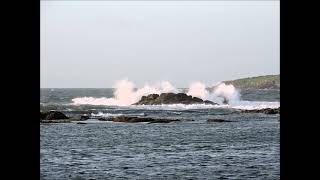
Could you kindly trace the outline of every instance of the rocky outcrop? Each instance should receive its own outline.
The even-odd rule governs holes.
[[[58,120],[40,120],[40,123],[70,123],[71,121],[67,119],[62,119]]]
[[[40,112],[40,123],[67,123],[71,122],[69,118],[70,117],[68,117],[64,114],[62,112],[56,111],[50,111],[48,112]]]
[[[88,123],[82,122],[78,122],[75,124],[86,124]]]
[[[142,122],[155,123],[168,123],[177,121],[181,121],[180,120],[174,119],[156,119],[148,117],[144,117],[128,116],[117,116],[115,117],[104,118],[100,118],[97,120],[104,121],[122,122],[127,123],[138,123]]]
[[[137,123],[141,122],[156,123],[168,123],[177,121],[181,121],[180,120],[174,119],[157,119],[149,117],[126,116],[105,117],[91,117],[87,115],[76,115],[70,118],[63,114],[63,113],[56,111],[52,111],[48,112],[40,112],[40,123],[68,123],[73,121],[78,123],[76,124],[88,124],[85,122],[76,122],[79,121],[84,121],[90,119],[96,119],[102,121],[125,122],[123,123]]]
[[[221,119],[209,119],[206,121],[210,123],[215,122],[233,122],[233,121]]]
[[[88,115],[76,115],[72,117],[69,119],[72,121],[84,121],[90,119],[90,116]]]
[[[213,104],[211,105],[218,104],[211,101],[205,100],[207,101],[203,101],[202,99],[196,97],[188,96],[187,94],[181,93],[163,93],[159,95],[157,94],[151,94],[147,96],[142,96],[142,97],[139,102],[132,104],[135,105],[152,105],[171,104]]]
[[[57,111],[51,111],[47,112],[40,112],[40,120],[64,120],[69,119],[66,115],[61,112]]]
[[[273,114],[280,114],[280,107],[278,108],[267,108],[261,109],[245,110],[241,110],[242,113],[258,113]]]
[[[178,122],[182,120],[174,119],[153,119],[155,120],[148,122],[151,123],[165,123]]]

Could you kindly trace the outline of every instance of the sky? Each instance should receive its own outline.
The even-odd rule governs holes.
[[[162,81],[169,81],[176,87],[188,87],[193,81],[199,81],[209,85],[225,80],[231,80],[239,78],[280,73],[280,8],[279,1],[204,1],[200,2],[192,1],[139,1],[121,1],[117,2],[109,1],[41,1],[41,52],[40,59],[41,67],[40,72],[41,88],[104,88],[113,87],[115,81],[126,78],[134,83],[139,87],[147,83],[152,83]]]

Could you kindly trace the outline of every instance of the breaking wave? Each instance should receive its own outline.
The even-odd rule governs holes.
[[[218,105],[202,104],[192,104],[188,105],[182,104],[177,104],[149,105],[136,105],[128,106],[128,108],[137,109],[161,110],[182,110],[201,109],[217,109],[222,108],[241,109],[245,109],[249,110],[254,109],[275,108],[281,107],[279,102],[274,102],[254,101],[238,101],[240,102],[229,104]]]
[[[174,87],[171,83],[167,81],[163,81],[159,83],[153,84],[146,84],[141,88],[136,89],[135,84],[127,79],[116,81],[114,87],[115,89],[113,93],[113,97],[108,98],[106,97],[97,98],[91,97],[79,97],[72,99],[73,105],[98,105],[121,106],[128,106],[140,100],[141,97],[151,94],[158,94],[171,92],[174,93],[178,93],[182,91]],[[213,87],[209,88],[204,84],[200,82],[194,82],[190,84],[188,89],[187,94],[192,96],[201,98],[205,100],[209,100],[217,103],[222,104],[226,101],[230,103],[240,101],[240,94],[233,85],[228,85],[221,83]]]
[[[114,86],[115,89],[113,93],[113,97],[102,97],[98,98],[90,97],[79,97],[72,99],[72,105],[91,105],[114,106],[121,106],[130,108],[141,109],[141,108],[148,109],[196,109],[219,108],[249,109],[277,108],[281,106],[279,102],[253,101],[245,101],[241,100],[240,92],[231,84],[229,85],[222,83],[215,84],[214,86],[208,87],[204,83],[198,82],[191,83],[185,94],[200,98],[204,100],[209,100],[218,103],[219,105],[198,104],[184,105],[186,104],[154,105],[130,105],[140,100],[141,97],[146,95],[153,94],[158,94],[171,92],[176,93],[183,92],[175,87],[168,81],[163,81],[159,83],[153,84],[146,84],[141,88],[136,88],[133,82],[126,79],[124,79],[116,82]],[[225,102],[229,102],[226,105]]]

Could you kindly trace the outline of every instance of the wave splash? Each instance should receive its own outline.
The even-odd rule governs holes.
[[[240,94],[238,90],[231,84],[229,85],[224,84],[226,83],[219,83],[208,90],[207,91],[208,88],[203,83],[199,82],[193,82],[189,87],[187,94],[196,97],[198,97],[205,100],[209,100],[215,102],[219,104],[225,104],[226,102],[231,103],[240,101]]]
[[[151,94],[158,94],[171,92],[176,93],[182,92],[182,91],[173,86],[170,82],[166,81],[154,84],[146,84],[141,88],[136,88],[134,83],[127,79],[123,79],[115,82],[114,89],[113,97],[109,98],[105,97],[98,98],[88,97],[79,97],[72,99],[72,105],[94,105],[117,106],[129,106],[134,103],[140,100],[142,96],[145,96]],[[204,100],[209,100],[221,104],[213,107],[226,107],[251,108],[267,107],[271,106],[274,107],[278,107],[277,102],[271,104],[260,102],[255,103],[251,102],[241,101],[240,94],[238,90],[232,85],[227,85],[224,83],[219,83],[209,88],[205,84],[198,81],[191,83],[186,93],[186,94],[191,96],[200,98]],[[166,105],[162,107],[172,107],[177,106],[182,109],[191,107],[198,107],[207,108],[210,106],[204,105]],[[223,105],[227,101],[229,105]],[[150,106],[153,107],[158,107],[156,106]]]
[[[84,97],[80,97],[72,99],[74,105],[81,105],[85,104],[96,105],[102,105],[123,106],[127,106],[132,104],[140,100],[141,97],[150,94],[158,94],[172,92],[177,93],[180,91],[174,87],[170,82],[166,81],[161,82],[153,85],[147,84],[141,88],[140,88],[136,90],[135,87],[134,83],[128,80],[129,79],[124,79],[122,80],[116,81],[116,82],[113,88],[115,88],[114,95],[114,97],[110,98],[101,97],[103,98]]]

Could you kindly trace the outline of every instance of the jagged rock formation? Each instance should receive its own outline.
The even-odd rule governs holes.
[[[213,122],[233,122],[233,121],[221,119],[209,119],[206,121],[210,123]]]
[[[188,96],[187,94],[181,93],[163,93],[159,95],[157,94],[151,94],[147,96],[142,96],[142,97],[139,102],[132,104],[135,105],[152,105],[171,104],[213,104],[211,105],[218,104],[211,101],[205,100],[205,101],[201,99],[196,97]]]
[[[98,117],[91,117],[87,115],[77,115],[73,117],[70,118],[61,112],[55,111],[52,111],[48,112],[40,112],[40,123],[68,123],[73,121],[78,123],[76,124],[86,124],[86,122],[78,122],[81,121],[85,121],[89,119],[95,119]],[[124,116],[117,116],[113,117],[109,117],[103,118],[101,117],[97,120],[104,121],[122,122],[127,123],[137,123],[141,122],[156,123],[168,123],[177,121],[181,121],[177,119],[160,119],[148,117],[125,116]]]
[[[40,112],[40,120],[56,120],[69,119],[66,115],[61,112],[57,111],[51,111],[47,112]]]
[[[114,116],[116,117],[103,118],[103,119],[101,118],[98,120],[105,121],[121,122],[130,123],[149,122],[150,123],[168,123],[176,121],[180,121],[181,120],[173,119],[156,119],[148,117],[144,117],[128,116]]]
[[[271,108],[258,109],[248,110],[241,110],[242,113],[258,113],[273,114],[280,114],[280,107],[278,108],[273,108],[275,109]]]

